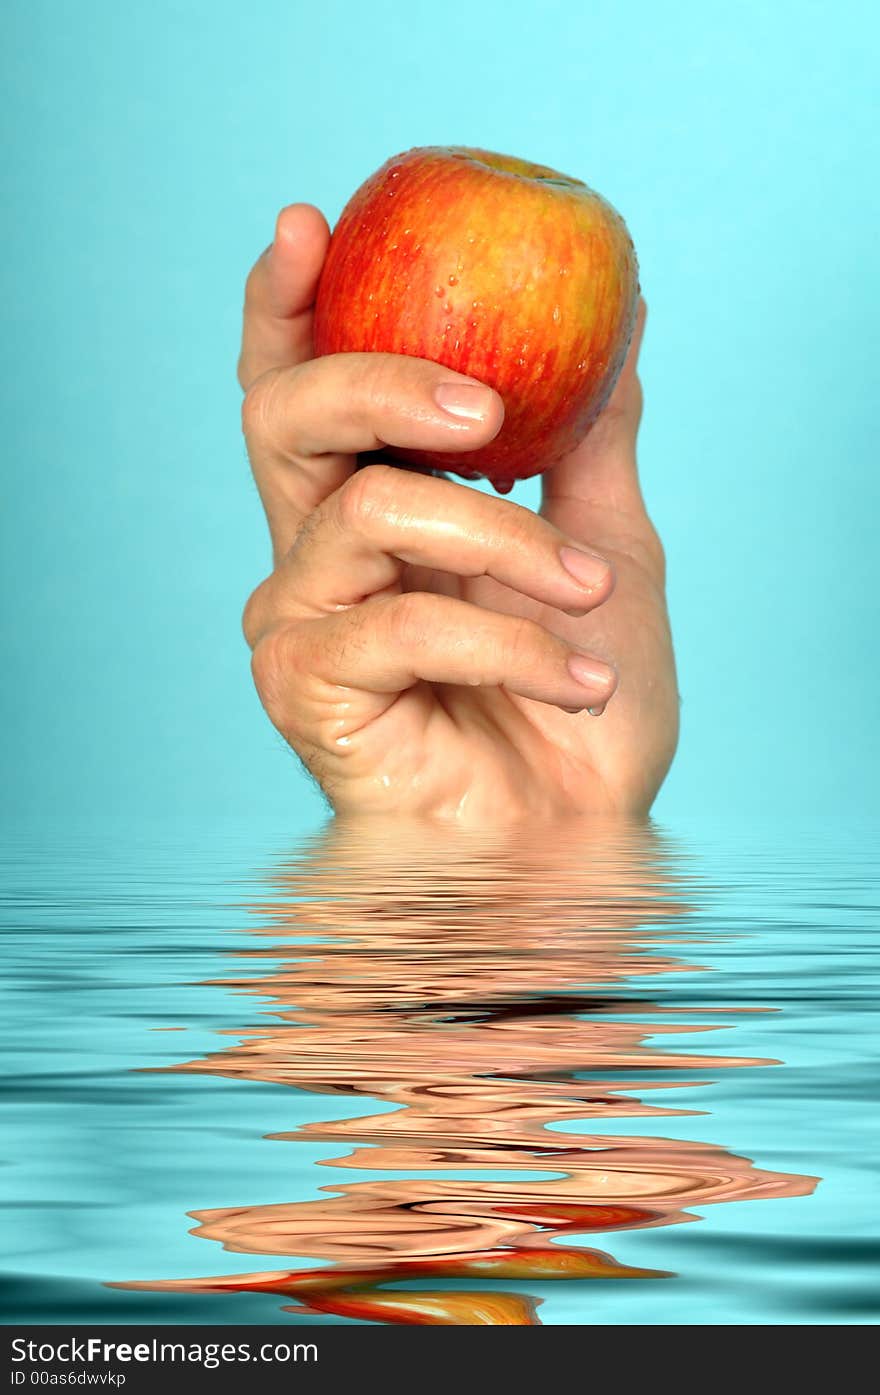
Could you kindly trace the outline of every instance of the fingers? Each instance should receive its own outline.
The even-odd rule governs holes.
[[[626,512],[637,512],[643,509],[636,464],[636,441],[642,412],[642,393],[637,373],[638,359],[645,328],[646,308],[644,300],[640,300],[636,324],[625,363],[609,402],[579,447],[543,477],[543,505],[549,516],[556,518],[558,509],[567,505],[600,500],[604,506]]]
[[[267,392],[255,391],[252,418],[258,430],[257,447],[281,459],[291,454],[311,457],[332,453],[353,454],[386,446],[463,451],[485,444],[499,431],[504,416],[500,397],[491,389],[428,360],[378,353],[331,355],[315,359],[275,378]]]
[[[312,309],[330,234],[326,221],[317,208],[304,204],[293,204],[282,210],[278,217],[273,243],[260,257],[249,275],[246,287],[242,344],[239,366],[239,380],[245,391],[263,373],[272,368],[290,366],[309,358],[312,353]]]
[[[405,565],[424,567],[465,578],[487,576],[537,601],[580,616],[606,600],[615,584],[611,566],[603,557],[574,545],[550,523],[512,502],[485,495],[463,485],[378,464],[361,469],[315,511],[296,543],[251,603],[249,625],[252,639],[280,617],[301,618],[330,613],[400,585]]]
[[[271,718],[289,739],[298,736],[329,748],[336,740],[378,718],[400,694],[422,683],[496,689],[572,711],[604,707],[618,682],[614,668],[594,656],[582,653],[531,620],[492,612],[451,597],[415,592],[377,599],[319,620],[295,622],[271,629],[255,647],[253,662],[256,683]]]
[[[331,355],[261,376],[245,397],[244,427],[255,477],[265,506],[277,558],[288,549],[305,517],[353,473],[357,453],[376,450],[384,445],[455,452],[475,449],[493,438],[503,421],[503,404],[494,390],[430,361],[401,356],[374,353]]]

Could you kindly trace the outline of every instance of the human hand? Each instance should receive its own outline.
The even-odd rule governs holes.
[[[641,496],[634,453],[642,400],[635,368],[645,312],[611,401],[581,446],[544,475],[541,514],[450,481],[377,462],[358,469],[358,456],[392,446],[461,452],[492,440],[503,420],[503,403],[492,390],[426,360],[379,354],[312,357],[312,308],[330,231],[316,208],[295,204],[280,213],[274,241],[248,277],[239,378],[245,391],[243,428],[273,543],[274,569],[248,600],[244,620],[258,693],[272,721],[312,772],[338,813],[404,813],[481,823],[581,813],[647,814],[672,759],[677,741],[679,703],[665,595],[665,557]]]

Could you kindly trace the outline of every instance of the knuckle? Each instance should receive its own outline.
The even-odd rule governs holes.
[[[268,626],[270,611],[270,592],[269,579],[267,578],[251,593],[246,602],[242,617],[242,630],[249,646],[253,651]]]
[[[614,540],[614,549],[633,564],[651,581],[662,588],[666,580],[666,552],[660,537],[653,525],[647,520],[641,520],[638,527],[617,535]]]
[[[281,726],[286,705],[285,700],[292,673],[296,670],[299,647],[295,628],[289,625],[282,625],[265,632],[254,646],[251,661],[251,669],[255,685],[263,704],[276,726]]]
[[[357,388],[363,407],[368,411],[378,406],[383,407],[399,396],[401,387],[401,374],[407,371],[408,365],[403,365],[398,357],[381,353],[361,355],[357,380]]]
[[[340,519],[343,527],[357,529],[374,518],[388,513],[399,490],[399,479],[401,472],[382,464],[364,466],[350,477],[338,492],[338,504]]]
[[[648,566],[661,582],[665,582],[666,576],[666,552],[660,536],[652,526],[646,535],[644,545]]]
[[[530,619],[517,617],[511,620],[505,636],[504,645],[507,656],[517,664],[521,664],[527,661],[534,661],[546,651],[549,636],[540,624]]]
[[[280,369],[271,369],[256,379],[246,391],[242,404],[242,429],[246,439],[249,443],[265,441],[273,437],[272,420],[280,373]]]
[[[534,545],[542,533],[549,528],[548,524],[529,509],[508,500],[496,500],[503,510],[503,534],[508,545],[517,550],[525,549]]]
[[[236,369],[237,381],[242,389],[246,391],[250,381],[250,356],[242,346],[237,362]]]
[[[424,643],[429,626],[429,613],[431,606],[431,598],[424,593],[416,592],[408,592],[395,597],[389,606],[388,617],[388,639],[393,649],[404,652],[411,651]]]

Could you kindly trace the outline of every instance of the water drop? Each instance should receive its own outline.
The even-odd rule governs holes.
[[[458,277],[454,275],[450,275],[448,278],[448,284],[451,286],[455,286],[458,282]]]
[[[497,493],[504,494],[511,492],[514,482],[509,479],[502,478],[491,481]]]
[[[451,313],[453,308],[451,302],[447,300],[444,305],[444,311],[447,313]]]
[[[555,306],[553,310],[552,315],[553,322],[558,324],[561,319],[561,314],[559,306]]]
[[[442,286],[439,285],[435,287],[435,294],[438,298],[444,296],[444,291]]]

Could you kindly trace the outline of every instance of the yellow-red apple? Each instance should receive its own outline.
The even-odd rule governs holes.
[[[624,360],[635,322],[639,289],[636,253],[623,220],[603,198],[580,181],[520,159],[465,147],[424,147],[394,157],[365,182],[346,205],[332,236],[318,291],[314,327],[316,353],[380,351],[430,359],[494,387],[504,400],[506,419],[496,439],[473,452],[388,451],[397,458],[471,478],[486,477],[500,490],[552,466],[582,440],[610,395]]]

